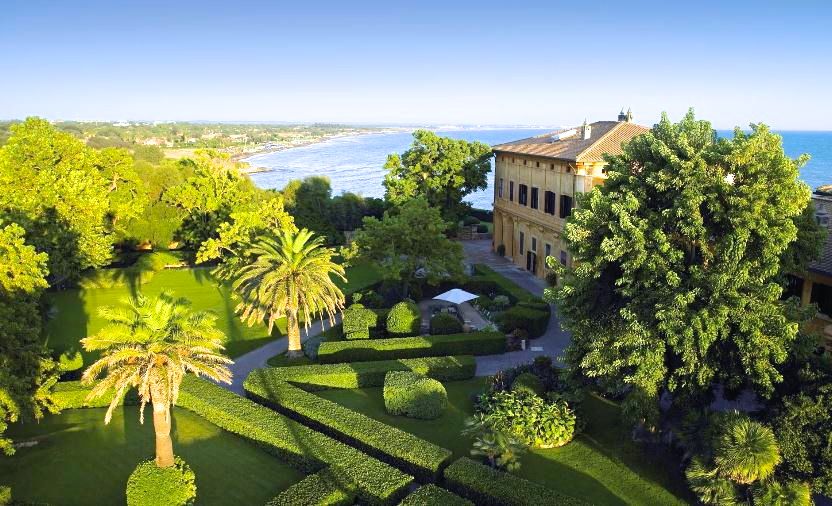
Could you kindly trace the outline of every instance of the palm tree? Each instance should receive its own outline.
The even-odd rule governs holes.
[[[191,312],[187,299],[173,297],[170,293],[164,292],[153,299],[139,294],[133,299],[124,299],[124,307],[103,307],[98,313],[109,322],[98,334],[80,340],[87,352],[100,351],[102,356],[84,372],[82,379],[85,384],[95,384],[87,399],[115,393],[105,416],[105,425],[110,422],[113,411],[129,388],[136,387],[140,398],[140,422],[144,422],[144,408],[147,403],[153,405],[153,420],[156,437],[156,465],[164,468],[175,464],[170,432],[171,424],[170,409],[177,401],[179,388],[185,374],[191,373],[220,382],[230,383],[231,373],[227,366],[232,361],[221,354],[225,335],[213,325],[217,316],[204,312]]]
[[[759,480],[765,479],[771,475],[781,459],[777,442],[773,432],[770,428],[745,416],[737,415],[729,418],[717,441],[714,458],[717,467],[721,473],[738,483],[747,485]]]
[[[283,316],[287,317],[288,357],[302,356],[299,323],[301,317],[307,330],[314,316],[326,313],[332,323],[337,312],[344,308],[344,295],[335,283],[333,277],[346,281],[343,267],[332,260],[334,253],[331,249],[323,247],[323,239],[304,229],[298,232],[281,231],[273,237],[261,236],[243,252],[241,263],[222,266],[218,271],[221,277],[232,280],[232,287],[242,300],[236,309],[242,319],[250,325],[266,320],[270,334],[275,320]]]

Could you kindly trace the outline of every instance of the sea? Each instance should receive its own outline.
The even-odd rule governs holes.
[[[384,189],[382,184],[386,171],[383,166],[388,154],[405,152],[412,141],[412,133],[402,132],[368,134],[336,138],[310,145],[277,152],[258,154],[245,159],[252,167],[262,167],[267,171],[251,174],[253,181],[261,188],[282,189],[288,181],[314,175],[323,175],[329,177],[334,195],[351,192],[368,197],[383,197]],[[813,189],[824,184],[832,184],[832,131],[781,131],[785,153],[793,158],[806,152],[812,159],[801,169],[801,178]],[[545,133],[554,129],[440,129],[434,130],[440,135],[457,139],[482,142],[492,145]],[[471,194],[466,199],[476,208],[491,209],[493,194],[493,169],[488,188]],[[730,136],[731,131],[719,131],[719,135]]]

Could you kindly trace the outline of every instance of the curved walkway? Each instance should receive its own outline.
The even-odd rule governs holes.
[[[537,356],[550,356],[554,360],[558,360],[571,341],[571,335],[561,328],[555,306],[551,305],[552,315],[545,333],[540,337],[529,341],[528,348],[522,351],[508,352],[504,354],[477,357],[477,376],[483,376],[491,375],[501,370],[530,362]],[[545,282],[513,264],[506,259],[497,255],[491,251],[491,244],[489,240],[462,241],[466,262],[472,264],[485,264],[501,275],[509,279],[534,295],[542,297],[546,286]]]

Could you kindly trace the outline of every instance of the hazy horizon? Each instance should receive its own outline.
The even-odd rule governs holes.
[[[832,15],[832,4],[817,2],[769,5],[746,1],[687,4],[645,2],[576,4],[571,2],[423,2],[416,6],[379,2],[276,4],[264,2],[141,2],[113,7],[109,2],[7,1],[0,24],[0,44],[9,48],[0,63],[0,117],[17,119],[35,115],[51,119],[115,121],[157,117],[156,121],[323,123],[390,126],[405,125],[559,126],[614,119],[621,108],[632,108],[637,123],[652,125],[664,110],[676,121],[691,107],[720,130],[761,122],[781,131],[832,131],[832,107],[827,84],[832,81],[832,38],[824,35]]]

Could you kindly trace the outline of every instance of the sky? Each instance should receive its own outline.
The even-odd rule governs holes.
[[[631,108],[638,123],[655,124],[663,110],[676,120],[689,108],[721,129],[760,121],[782,130],[832,130],[832,2],[705,1],[688,2],[518,1],[309,1],[277,2],[221,1],[139,1],[3,0],[0,9],[0,119],[14,119],[35,115],[53,119],[96,120],[176,120],[325,122],[388,124],[566,125],[615,118],[621,108]]]

